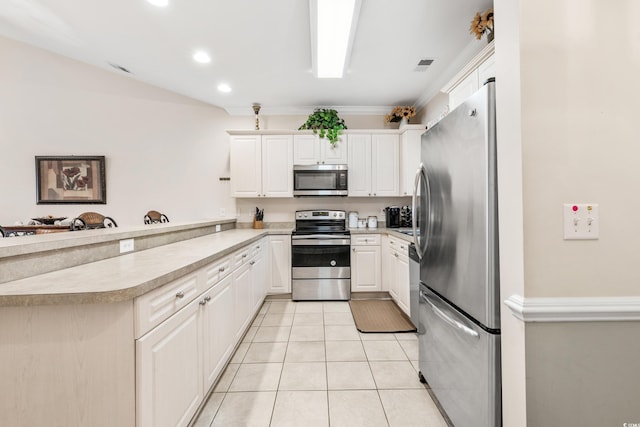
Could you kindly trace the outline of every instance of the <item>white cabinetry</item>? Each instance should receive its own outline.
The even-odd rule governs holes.
[[[495,76],[494,44],[492,42],[480,52],[441,90],[449,95],[449,110],[452,110],[461,104],[466,99],[478,90],[485,82],[489,78]]]
[[[232,195],[236,197],[292,197],[293,193],[292,175],[293,159],[293,135],[232,135],[230,142],[230,163]]]
[[[351,288],[352,292],[381,291],[381,258],[380,235],[351,235]]]
[[[186,426],[221,372],[263,301],[266,293],[266,238],[263,238],[184,277],[139,297],[135,300],[136,366],[136,425],[140,427],[173,426]]]
[[[204,391],[208,390],[221,372],[234,349],[235,339],[234,331],[229,324],[233,317],[234,305],[234,292],[231,276],[227,276],[204,295],[202,300],[206,302],[203,312],[203,347],[204,355],[203,359],[204,379]]]
[[[411,196],[413,192],[414,181],[416,172],[420,164],[421,158],[421,136],[425,131],[424,125],[409,125],[400,136],[400,196]]]
[[[396,303],[406,314],[410,316],[410,284],[409,271],[408,248],[408,243],[403,240],[390,236],[386,239],[387,245],[385,249],[384,272],[384,286],[389,292]]]
[[[203,378],[200,360],[200,304],[196,298],[184,308],[141,338],[136,341],[137,426],[186,426],[204,397]]]
[[[294,135],[294,165],[301,165],[326,164],[347,164],[347,158],[348,156],[346,144],[346,139],[344,135],[340,137],[335,145],[331,145],[326,138],[320,139],[318,135],[313,134],[309,135]]]
[[[291,293],[291,235],[272,235],[268,237],[268,254],[269,258],[268,267],[268,274],[267,293],[271,294],[286,293]]]
[[[397,134],[348,134],[349,164],[349,196],[364,197],[376,196],[381,197],[391,197],[399,195],[399,147]]]

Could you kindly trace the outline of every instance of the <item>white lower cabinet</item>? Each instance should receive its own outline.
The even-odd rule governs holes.
[[[241,338],[247,325],[250,320],[250,314],[252,310],[252,273],[251,266],[248,262],[233,272],[233,285],[235,293],[233,320],[233,329],[236,340]]]
[[[409,271],[408,248],[408,243],[403,240],[392,237],[387,240],[388,244],[385,251],[385,275],[384,273],[385,286],[396,303],[407,315],[410,315],[410,284]]]
[[[186,426],[223,369],[263,301],[266,294],[266,238],[238,250],[234,254],[204,267],[198,271],[155,290],[136,299],[136,386],[136,426],[141,427]],[[179,310],[166,310],[162,318],[158,318],[157,311],[148,308],[157,301],[161,302],[170,297],[184,304]],[[184,289],[202,289],[203,293],[187,293]]]
[[[204,397],[202,368],[200,356],[201,350],[200,301],[196,299],[174,315],[136,341],[137,421],[138,426],[170,427],[187,425]]]
[[[204,391],[208,390],[221,372],[235,347],[235,333],[230,324],[234,314],[234,290],[231,276],[228,276],[204,294],[202,300],[206,303],[203,307],[202,325],[203,339],[203,347]]]
[[[269,257],[268,268],[267,293],[271,294],[286,293],[291,293],[291,234],[286,235],[272,235],[268,237],[268,259]]]
[[[250,263],[252,271],[252,310],[249,316],[251,320],[253,314],[260,309],[266,295],[267,277],[267,269],[265,253],[267,249],[264,247],[266,244],[266,239],[263,239],[259,245],[259,249],[254,258]]]
[[[380,235],[352,235],[351,240],[351,288],[352,292],[381,291],[381,258]]]

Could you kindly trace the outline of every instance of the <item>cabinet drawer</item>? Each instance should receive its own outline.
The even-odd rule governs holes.
[[[251,248],[252,247],[248,246],[237,251],[232,255],[233,257],[233,269],[235,270],[236,269],[245,263],[248,262],[251,257]]]
[[[232,273],[232,256],[228,256],[216,261],[209,265],[204,268],[205,280],[205,287],[200,291],[205,291],[227,276]]]
[[[371,246],[378,245],[379,247],[381,239],[379,234],[369,234],[355,235],[351,234],[351,246],[357,245],[359,246],[366,245],[364,246],[371,245]]]
[[[264,251],[264,239],[261,239],[261,240],[251,245],[250,252],[250,257],[252,258],[260,254]]]
[[[135,299],[135,317],[136,315],[135,328],[136,338],[140,337],[176,312],[181,308],[185,306],[199,294],[198,277],[200,272],[196,272],[174,281],[168,284],[147,293]]]
[[[409,243],[401,239],[390,237],[389,240],[389,248],[390,248],[392,252],[396,252],[401,256],[408,257],[408,247]]]

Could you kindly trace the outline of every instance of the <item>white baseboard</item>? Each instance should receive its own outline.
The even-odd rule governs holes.
[[[602,297],[526,298],[516,294],[503,301],[515,317],[525,322],[585,322],[594,321],[598,322],[609,321],[635,321],[640,320],[640,297]]]

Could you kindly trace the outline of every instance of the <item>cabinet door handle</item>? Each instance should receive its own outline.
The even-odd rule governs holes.
[[[185,296],[183,291],[178,291],[180,292],[177,292],[175,296],[177,297],[175,298],[181,299]]]

